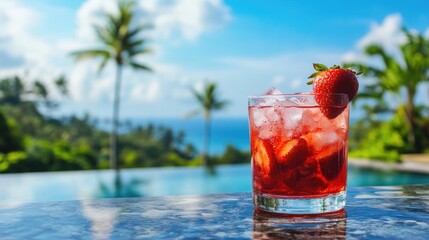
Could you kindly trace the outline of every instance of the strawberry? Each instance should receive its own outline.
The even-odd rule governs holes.
[[[308,82],[309,85],[313,84],[313,93],[318,94],[314,97],[317,103],[322,106],[321,111],[327,118],[332,119],[338,116],[345,108],[348,103],[356,96],[359,86],[359,84],[356,76],[360,74],[351,69],[340,68],[337,64],[330,68],[329,68],[322,64],[315,64],[313,66],[316,72],[310,75],[309,78],[314,78],[313,80]],[[349,97],[347,102],[342,101],[338,95],[331,95],[334,94],[345,94]]]
[[[283,179],[286,186],[288,186],[291,190],[290,194],[294,195],[298,195],[305,194],[303,195],[313,194],[321,191],[327,187],[327,182],[326,180],[315,175],[318,170],[318,166],[317,162],[307,162],[296,168],[286,171]]]
[[[275,151],[277,162],[283,165],[288,168],[294,168],[302,164],[306,159],[308,155],[308,146],[306,141],[302,137],[297,139],[293,139],[288,141],[279,141],[278,145],[276,146]]]
[[[261,139],[256,139],[252,145],[253,164],[255,177],[255,181],[254,182],[255,186],[258,190],[273,188],[276,184],[275,179],[276,181],[276,173],[273,171],[276,169],[274,156],[272,154],[272,148],[269,142]]]
[[[342,149],[336,152],[329,154],[323,154],[323,153],[317,156],[319,158],[318,160],[320,167],[321,172],[324,177],[328,180],[332,180],[336,178],[343,168],[343,166],[345,163],[346,155],[345,148]]]
[[[253,151],[253,156],[255,164],[260,167],[263,175],[269,175],[273,167],[273,161],[272,157],[270,153],[271,151],[271,147],[268,142],[258,139],[256,139]]]

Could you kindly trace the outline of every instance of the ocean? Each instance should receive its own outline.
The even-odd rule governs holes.
[[[250,146],[248,121],[248,117],[224,118],[215,118],[212,119],[210,146],[209,153],[215,155],[223,153],[227,145],[231,145],[241,150],[249,150]],[[120,122],[130,122],[132,126],[147,125],[148,123],[152,123],[156,126],[163,126],[171,128],[176,132],[181,131],[185,132],[185,143],[191,143],[199,150],[201,150],[203,145],[204,123],[204,118],[198,118],[184,119],[182,118],[149,118],[145,119],[125,119]],[[97,125],[102,129],[109,131],[110,129],[110,124],[106,122]],[[358,119],[351,118],[349,123],[354,123]]]
[[[219,154],[223,153],[227,145],[229,144],[241,150],[249,150],[249,134],[248,119],[247,118],[213,118],[212,121],[210,145],[209,154]],[[152,123],[156,126],[162,125],[166,127],[172,128],[175,132],[182,131],[185,133],[185,142],[193,144],[198,150],[201,150],[203,145],[204,123],[204,118],[198,118],[184,119],[178,118],[157,118],[153,119],[129,119],[133,126],[143,125],[147,125],[148,123]]]

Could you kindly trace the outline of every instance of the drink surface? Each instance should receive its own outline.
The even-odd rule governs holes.
[[[322,114],[321,107],[316,105],[308,106],[298,106],[294,104],[285,104],[280,101],[276,104],[255,104],[249,106],[249,118],[252,160],[253,188],[254,193],[274,196],[303,197],[316,197],[325,196],[345,190],[347,175],[347,141],[349,106],[341,106],[345,109],[335,119],[329,119]]]

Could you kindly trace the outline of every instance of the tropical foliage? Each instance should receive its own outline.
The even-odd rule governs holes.
[[[0,173],[75,170],[103,169],[109,167],[109,133],[101,129],[102,122],[87,115],[80,117],[72,116],[57,118],[53,118],[41,113],[39,109],[47,100],[57,107],[61,106],[50,98],[51,94],[42,82],[38,82],[46,91],[46,97],[37,94],[33,89],[33,85],[27,86],[20,77],[0,79],[0,86],[9,86],[0,88]],[[121,163],[120,167],[126,168],[145,167],[178,166],[194,166],[201,165],[201,160],[194,146],[186,142],[186,138],[183,132],[175,132],[167,127],[150,124],[135,127],[125,122],[120,125],[122,133],[118,142],[119,150],[118,155]],[[249,162],[249,152],[241,152],[230,145],[223,155],[210,157],[212,164],[229,164]],[[68,91],[63,84],[58,84],[56,90],[64,94]],[[65,78],[61,76],[56,81],[66,82]]]
[[[151,51],[146,45],[148,40],[142,35],[149,28],[148,24],[135,22],[133,10],[136,2],[129,0],[119,0],[116,14],[104,14],[105,24],[94,26],[99,46],[70,53],[76,61],[91,59],[100,60],[98,71],[103,71],[109,62],[113,62],[116,68],[111,134],[100,128],[100,122],[88,115],[81,117],[72,116],[57,118],[48,115],[51,111],[61,106],[53,100],[51,92],[42,81],[34,80],[30,86],[19,76],[0,79],[0,172],[19,172],[100,169],[112,167],[119,171],[119,168],[171,166],[193,166],[207,164],[209,158],[211,164],[222,164],[249,162],[249,153],[240,151],[232,146],[228,147],[222,156],[208,156],[211,115],[212,111],[222,109],[227,103],[217,98],[215,83],[207,84],[203,92],[192,91],[202,107],[193,113],[203,112],[206,122],[204,148],[201,158],[193,145],[186,143],[184,132],[173,132],[170,128],[151,124],[135,127],[119,122],[120,94],[123,68],[128,67],[138,70],[151,71],[151,68],[137,60],[141,56]],[[66,76],[60,76],[53,81],[57,92],[64,96],[68,94]]]
[[[360,63],[349,63],[345,65],[357,68],[364,73],[368,80],[358,95],[356,101],[362,105],[366,113],[366,117],[357,122],[351,129],[352,136],[356,137],[351,143],[351,156],[379,159],[386,159],[392,161],[400,161],[400,153],[420,153],[429,150],[429,106],[416,103],[416,95],[419,88],[425,82],[429,82],[429,40],[420,34],[411,33],[404,28],[403,31],[408,41],[399,46],[400,58],[388,52],[381,45],[370,45],[365,48],[365,55],[382,61],[381,67]]]

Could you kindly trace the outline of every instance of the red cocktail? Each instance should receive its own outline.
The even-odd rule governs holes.
[[[332,94],[328,95],[318,94],[278,94],[249,97],[249,118],[252,160],[253,188],[253,194],[255,206],[266,211],[296,214],[307,214],[337,211],[344,207],[347,175],[347,148],[349,113],[349,100],[346,94]],[[329,104],[321,106],[318,100],[329,96]]]

